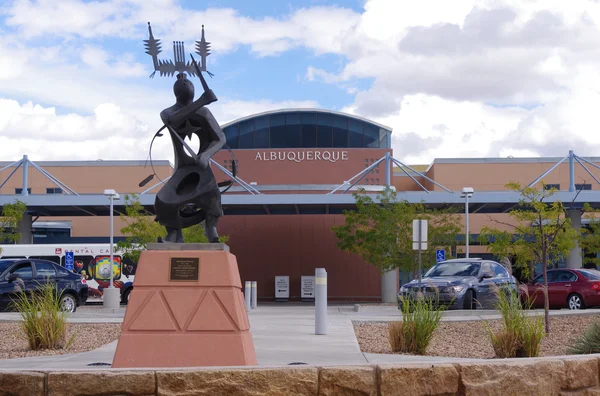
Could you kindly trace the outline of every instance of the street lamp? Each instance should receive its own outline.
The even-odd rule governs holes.
[[[118,289],[114,288],[114,272],[113,267],[114,263],[113,259],[114,251],[114,233],[113,210],[113,201],[120,198],[119,194],[114,189],[104,190],[104,195],[109,197],[110,201],[110,265],[110,280],[109,287],[103,291],[103,306],[110,308],[119,308],[120,292]]]
[[[466,220],[465,218],[466,226],[465,234],[466,240],[466,258],[469,258],[469,198],[473,196],[474,190],[472,187],[463,187],[461,193],[461,198],[465,198],[465,214]]]

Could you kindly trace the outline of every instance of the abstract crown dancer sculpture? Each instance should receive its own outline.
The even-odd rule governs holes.
[[[217,230],[218,218],[223,215],[220,187],[232,185],[231,181],[217,183],[209,164],[212,156],[225,146],[226,138],[222,130],[212,114],[205,106],[218,100],[216,96],[208,86],[202,74],[206,69],[206,58],[210,53],[210,44],[205,41],[203,25],[201,41],[196,41],[196,51],[201,61],[200,67],[190,53],[191,61],[186,62],[183,42],[173,42],[174,60],[158,60],[158,54],[162,51],[160,40],[154,38],[150,24],[148,22],[149,39],[144,41],[147,54],[152,56],[155,70],[150,78],[158,71],[161,76],[177,77],[173,87],[176,103],[160,113],[164,125],[153,137],[162,136],[161,131],[166,128],[170,133],[175,153],[175,168],[174,173],[157,194],[155,204],[156,220],[167,229],[167,235],[161,242],[178,243],[184,242],[182,229],[205,221],[205,234],[211,244],[220,242]],[[204,93],[194,102],[194,84],[187,78],[186,74],[199,77]],[[184,139],[196,134],[200,141],[199,152],[194,152]],[[155,176],[151,175],[139,184],[143,186]]]

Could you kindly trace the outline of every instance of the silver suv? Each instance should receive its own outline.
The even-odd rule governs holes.
[[[445,260],[436,264],[426,272],[421,281],[421,290],[426,298],[433,298],[435,303],[445,306],[449,309],[493,309],[497,299],[496,292],[497,288],[517,291],[517,281],[507,270],[504,266],[494,261],[477,258]],[[401,309],[401,297],[408,298],[414,298],[418,290],[418,280],[414,280],[402,286],[398,294],[398,305]]]

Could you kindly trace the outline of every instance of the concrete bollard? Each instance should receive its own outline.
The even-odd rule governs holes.
[[[251,284],[251,290],[252,288],[251,295],[251,308],[254,309],[257,307],[257,281],[252,281]]]
[[[245,281],[245,291],[244,295],[245,299],[245,304],[247,311],[250,311],[251,307],[251,281]]]
[[[316,268],[315,271],[315,334],[320,335],[326,335],[328,330],[327,315],[327,271],[323,268]]]

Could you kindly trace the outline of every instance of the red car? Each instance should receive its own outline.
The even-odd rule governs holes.
[[[600,306],[600,271],[589,269],[568,269],[550,269],[547,271],[548,281],[548,295],[550,308],[568,308],[572,310],[582,309],[593,306]],[[532,308],[544,308],[543,275],[539,275],[530,282],[525,285],[527,288],[527,293],[532,302]],[[523,290],[520,297],[525,301],[526,296]]]

